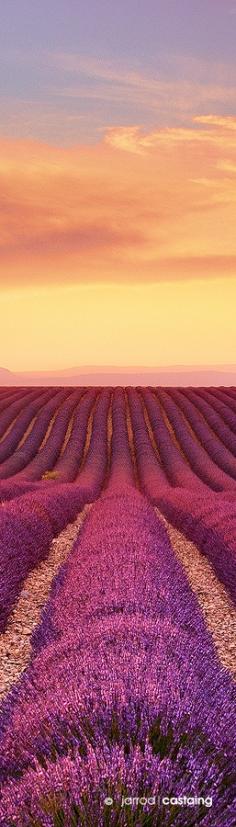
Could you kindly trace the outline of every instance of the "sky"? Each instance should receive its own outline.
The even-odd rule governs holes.
[[[120,0],[117,4],[106,0],[33,0],[0,0],[0,296],[1,302],[0,365],[13,370],[51,370],[78,365],[202,365],[236,363],[236,328],[233,309],[236,303],[236,2],[230,0]]]

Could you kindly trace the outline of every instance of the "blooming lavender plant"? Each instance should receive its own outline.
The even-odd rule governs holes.
[[[129,488],[118,494],[114,487],[94,505],[84,524],[80,537],[54,583],[50,599],[33,642],[33,659],[21,680],[3,705],[0,767],[2,782],[0,812],[4,826],[34,824],[46,827],[59,824],[96,825],[152,825],[187,827],[194,824],[212,827],[212,813],[203,806],[194,810],[175,805],[167,809],[161,800],[166,793],[212,796],[214,804],[214,826],[234,827],[232,760],[235,732],[235,688],[228,673],[220,665],[196,598],[192,592],[182,567],[173,552],[165,529],[148,503],[138,492]],[[122,798],[134,795],[161,796],[154,810],[130,804],[130,812],[122,806]],[[107,796],[114,801],[108,815]]]
[[[153,431],[163,464],[170,481],[173,486],[189,488],[192,490],[203,491],[207,489],[197,475],[193,472],[188,463],[187,459],[181,451],[179,447],[177,448],[173,438],[165,422],[162,409],[156,396],[148,389],[144,389],[142,392],[143,397],[148,413]]]
[[[120,388],[116,388],[113,393],[112,408],[112,427],[111,450],[111,457],[109,473],[109,487],[120,489],[128,485],[135,485],[135,470],[130,447],[129,440],[127,422],[127,403],[124,389]]]
[[[48,491],[46,482],[43,487],[38,491],[26,494],[4,504],[0,512],[0,631],[5,628],[7,620],[27,574],[47,556],[52,540],[69,522],[73,521],[85,503],[85,494],[81,493],[79,486],[72,487],[65,484],[57,485]]]
[[[84,463],[80,469],[76,478],[76,482],[84,493],[85,500],[90,501],[98,496],[104,484],[107,470],[108,460],[108,442],[107,421],[111,398],[111,389],[103,389],[97,399],[95,405],[92,431],[87,453],[84,459]]]
[[[21,388],[21,391],[13,395],[13,397],[7,400],[7,404],[2,405],[1,409],[0,418],[0,438],[3,437],[6,430],[14,421],[16,417],[29,403],[30,399],[35,396],[37,392],[31,390],[29,394],[29,389],[24,389],[23,392]]]
[[[169,494],[163,492],[156,501],[168,520],[197,545],[210,561],[220,581],[224,583],[230,594],[233,601],[236,602],[236,499],[228,500],[223,496],[212,492],[202,497],[193,492],[177,489]]]
[[[128,390],[128,396],[135,448],[137,466],[141,488],[151,500],[156,496],[158,491],[169,488],[170,484],[164,467],[151,441],[144,415],[144,409],[140,398],[137,391],[132,388]]]
[[[198,407],[195,407],[189,396],[175,389],[171,389],[170,394],[177,403],[179,407],[183,412],[189,422],[201,444],[215,463],[220,468],[234,479],[236,478],[236,459],[228,449],[222,439],[222,429],[220,429],[220,436],[217,435],[216,431],[209,427],[207,420],[202,414],[199,415]],[[211,416],[211,426],[213,425],[217,428],[214,416],[213,421]]]
[[[60,390],[55,395],[53,391],[51,397],[39,413],[31,431],[28,435],[23,445],[16,450],[0,467],[0,478],[4,478],[17,475],[22,476],[20,473],[24,468],[23,475],[25,476],[25,469],[28,465],[30,461],[35,455],[40,446],[50,424],[51,419],[55,413],[58,407],[68,394],[67,390]]]
[[[225,395],[223,397],[224,401],[217,397],[215,393],[213,388],[197,388],[197,399],[204,399],[211,407],[214,412],[218,413],[225,424],[227,424],[231,431],[235,436],[236,430],[236,419],[235,415],[226,403],[227,399]]]
[[[97,395],[97,390],[93,388],[86,391],[80,399],[79,403],[75,410],[73,423],[70,436],[67,445],[60,456],[55,463],[54,467],[58,474],[61,481],[74,481],[78,474],[82,460],[85,445],[89,418],[91,414]]]
[[[210,401],[210,395],[198,389],[197,392],[190,389],[182,389],[182,393],[187,396],[197,409],[201,411],[212,429],[217,435],[222,442],[228,449],[235,458],[236,456],[236,434],[225,420],[222,414],[217,409],[217,400],[215,399],[212,405],[213,400]],[[232,416],[232,420],[236,424],[236,418]]]
[[[46,470],[54,468],[56,461],[60,455],[66,433],[72,414],[82,395],[83,391],[80,389],[76,389],[70,393],[60,406],[47,439],[43,446],[27,465],[27,467],[24,472],[25,476],[29,479],[35,480],[40,479]]]
[[[227,490],[231,490],[236,492],[236,482],[215,464],[205,449],[193,434],[188,425],[186,418],[184,418],[173,398],[163,390],[159,388],[158,396],[168,416],[181,447],[188,458],[191,468],[209,488],[216,491]]]
[[[19,414],[13,426],[2,441],[0,447],[0,461],[1,463],[9,457],[10,457],[20,441],[24,436],[25,432],[33,419],[51,397],[52,393],[51,389],[47,390],[43,393],[37,389],[28,398],[27,403]]]

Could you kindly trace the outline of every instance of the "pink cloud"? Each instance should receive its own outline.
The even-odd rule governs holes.
[[[144,133],[137,125],[108,129],[104,140],[92,146],[75,146],[68,149],[61,149],[34,142],[1,141],[0,188],[1,236],[0,240],[1,284],[86,281],[138,281],[220,275],[236,274],[235,207],[236,202],[234,177],[236,154],[234,137],[235,119],[210,115],[195,119],[185,128],[176,127],[157,129]]]

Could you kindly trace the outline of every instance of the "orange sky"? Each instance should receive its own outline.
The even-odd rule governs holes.
[[[32,370],[63,368],[79,365],[141,365],[152,366],[178,364],[198,365],[232,363],[235,358],[235,326],[236,280],[218,278],[207,282],[197,280],[166,282],[132,285],[117,284],[75,285],[67,287],[46,287],[15,289],[4,293],[2,301],[1,332],[1,364],[13,370],[27,369]]]
[[[233,0],[129,0],[84,2],[80,0],[41,0],[37,2],[5,2],[0,27],[1,76],[0,91],[0,366],[14,370],[50,370],[82,365],[119,365],[236,364],[236,329],[234,308],[236,296],[236,14]]]
[[[144,132],[138,126],[110,127],[96,144],[59,148],[33,141],[4,139],[0,141],[0,192],[1,228],[0,240],[2,313],[0,336],[2,366],[14,369],[46,369],[81,364],[201,364],[234,362],[236,358],[236,336],[233,309],[236,297],[236,118],[210,115],[191,119],[188,124]]]

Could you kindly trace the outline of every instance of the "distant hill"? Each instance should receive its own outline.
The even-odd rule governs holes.
[[[115,386],[131,385],[136,386],[157,385],[174,386],[236,386],[236,365],[204,366],[192,366],[177,365],[173,366],[152,368],[148,367],[135,367],[129,366],[125,367],[107,366],[103,367],[92,366],[76,367],[55,371],[13,372],[5,368],[0,368],[0,386],[7,386],[61,386],[85,386],[89,385],[100,386],[108,385]]]
[[[13,374],[7,369],[0,367],[0,384],[4,384],[4,383],[6,380],[6,384],[8,379],[12,377]]]

